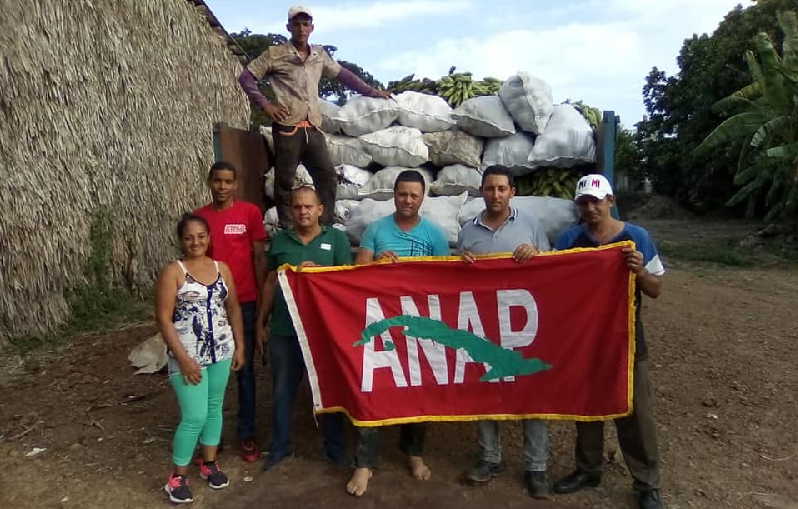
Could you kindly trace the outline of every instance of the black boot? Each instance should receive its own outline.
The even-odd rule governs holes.
[[[524,474],[524,480],[530,497],[537,499],[550,499],[550,489],[548,480],[545,471],[526,471]]]
[[[587,487],[595,487],[600,484],[601,476],[601,472],[585,472],[580,470],[576,470],[567,476],[554,483],[553,490],[556,493],[563,494],[575,492]]]
[[[640,509],[665,509],[658,489],[650,489],[652,490],[643,491],[639,492],[638,497],[638,505]]]

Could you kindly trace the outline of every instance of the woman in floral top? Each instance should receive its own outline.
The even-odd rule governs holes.
[[[230,483],[216,463],[216,455],[221,436],[223,399],[230,371],[236,371],[244,365],[242,319],[231,272],[225,263],[212,260],[206,254],[211,239],[207,222],[201,217],[185,214],[178,223],[177,232],[184,258],[168,264],[161,272],[156,289],[156,318],[161,333],[169,349],[169,380],[176,393],[181,412],[181,421],[175,433],[173,444],[173,471],[164,489],[173,503],[188,503],[193,501],[186,474],[197,442],[201,443],[202,455],[200,475],[212,489],[222,489]]]

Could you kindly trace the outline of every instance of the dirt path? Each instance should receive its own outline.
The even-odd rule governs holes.
[[[646,304],[645,313],[657,407],[666,502],[669,508],[798,508],[798,352],[798,273],[790,270],[735,270],[673,264],[661,299]],[[0,405],[0,453],[3,474],[0,478],[0,508],[133,508],[168,507],[161,486],[168,471],[169,443],[178,417],[174,398],[164,375],[134,376],[126,361],[128,350],[155,331],[151,323],[108,334],[84,337],[59,352],[4,360]],[[521,482],[520,433],[518,424],[502,424],[508,471],[483,489],[464,487],[458,481],[459,473],[474,460],[476,428],[468,422],[430,425],[427,454],[434,478],[424,484],[409,479],[396,448],[396,431],[385,432],[382,465],[363,500],[349,497],[342,491],[349,472],[328,466],[321,460],[307,390],[300,398],[296,434],[298,457],[266,475],[239,460],[231,446],[220,458],[233,481],[229,490],[213,494],[194,476],[195,507],[363,507],[509,508],[634,507],[629,480],[608,425],[608,468],[601,487],[574,495],[560,496],[549,503],[534,501],[525,495]],[[573,425],[555,422],[551,424],[552,446],[551,476],[556,478],[572,469]],[[270,387],[267,369],[259,369],[261,442],[269,437]],[[236,396],[233,382],[225,406],[225,437],[234,438]],[[34,457],[25,456],[35,447],[47,449]]]

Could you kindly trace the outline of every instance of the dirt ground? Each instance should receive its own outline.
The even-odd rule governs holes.
[[[798,509],[798,314],[798,273],[793,266],[775,264],[767,267],[737,268],[667,259],[668,272],[661,299],[646,302],[644,312],[656,397],[665,502],[669,508],[751,508]],[[150,321],[111,332],[84,336],[55,351],[40,351],[22,358],[7,354],[0,361],[0,508],[145,508],[169,506],[161,487],[169,470],[169,445],[179,414],[165,375],[134,375],[126,357],[132,347],[156,331]],[[295,438],[298,456],[271,472],[262,474],[259,464],[245,464],[237,457],[235,444],[236,384],[231,382],[225,406],[225,436],[229,445],[219,459],[233,482],[224,492],[211,492],[193,472],[191,477],[197,508],[292,507],[379,508],[408,507],[465,508],[506,507],[564,508],[573,507],[619,508],[634,507],[630,480],[614,439],[612,426],[606,426],[608,466],[601,487],[539,503],[526,496],[521,482],[520,431],[518,423],[503,423],[503,438],[508,470],[485,488],[466,487],[459,483],[460,473],[475,460],[475,425],[467,423],[430,424],[426,457],[434,473],[430,482],[414,482],[406,472],[396,446],[396,430],[384,432],[382,464],[363,499],[350,498],[342,489],[350,471],[329,466],[321,459],[319,437],[314,427],[307,388],[298,401]],[[573,424],[553,421],[550,477],[557,478],[572,470]],[[671,241],[729,227],[682,221],[643,222],[660,240]],[[268,368],[258,367],[260,443],[269,438],[270,384]],[[35,447],[45,450],[32,456]]]

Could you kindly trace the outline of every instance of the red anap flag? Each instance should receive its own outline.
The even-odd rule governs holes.
[[[401,262],[352,267],[280,268],[279,279],[303,350],[316,412],[345,412],[358,426],[375,426],[418,421],[537,418],[579,420],[602,420],[627,415],[631,410],[634,345],[634,277],[627,268],[621,250],[632,242],[624,242],[593,249],[578,249],[543,254],[521,265],[506,255],[484,258],[470,265],[455,257],[409,258]]]

